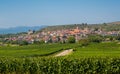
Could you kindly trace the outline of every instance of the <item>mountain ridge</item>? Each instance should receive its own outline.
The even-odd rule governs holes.
[[[115,21],[117,22],[111,22],[107,24],[115,25],[113,24],[119,24],[120,26],[120,21]]]
[[[40,31],[46,31],[57,30],[68,29],[72,29],[78,27],[76,26],[83,28],[87,27],[92,28],[92,27],[95,28],[99,28],[99,27],[108,29],[112,30],[109,28],[113,28],[113,31],[115,29],[119,30],[117,29],[120,29],[120,21],[116,21],[116,22],[105,23],[101,24],[89,24],[85,23],[77,24],[71,24],[61,25],[57,25],[45,26],[47,25],[35,26],[30,27],[28,26],[22,26],[16,27],[6,28],[0,29],[0,34],[14,34],[23,32],[27,32],[29,30],[34,30],[39,32]],[[106,24],[108,25],[105,25]]]
[[[0,28],[0,34],[10,34],[8,33],[13,34],[23,32],[27,32],[29,30],[39,30],[47,26],[42,25],[40,26],[31,26],[33,27],[25,26],[21,26],[8,28]]]

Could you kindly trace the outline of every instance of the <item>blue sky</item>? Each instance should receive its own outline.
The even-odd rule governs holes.
[[[0,28],[12,27],[21,26],[31,26],[48,25],[54,25],[69,24],[86,23],[102,23],[107,22],[120,21],[120,8],[119,10],[120,4],[120,0],[0,0]]]

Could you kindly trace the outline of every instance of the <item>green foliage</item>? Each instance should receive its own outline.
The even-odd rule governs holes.
[[[120,35],[116,37],[116,40],[119,40],[120,42]]]
[[[34,41],[33,45],[34,44],[44,44],[46,42],[43,40],[39,40],[41,41]]]
[[[10,43],[11,44],[19,44],[18,41],[9,41],[8,44]]]
[[[89,45],[81,47],[79,46],[80,47],[76,47],[76,51],[70,55],[70,58],[79,58],[88,57],[86,58],[91,57],[103,57],[101,58],[106,57],[114,57],[112,58],[117,57],[119,57],[120,55],[120,44],[119,44],[116,42],[102,42],[100,43],[90,43]]]
[[[34,41],[34,44],[40,44],[40,41]]]
[[[94,42],[99,43],[103,40],[103,37],[98,35],[89,35],[88,39],[89,39],[90,42]]]
[[[40,44],[44,44],[45,42],[46,41],[42,40],[41,39]]]
[[[120,72],[120,56],[119,58],[120,52],[120,45],[114,42],[108,42],[104,43],[91,43],[85,47],[84,48],[79,46],[81,44],[49,44],[37,45],[33,45],[14,47],[0,47],[0,74],[105,74],[119,74]],[[61,49],[67,49],[70,48],[76,48],[74,52],[72,54],[65,57],[39,57],[42,56],[47,55],[47,56],[55,53],[61,51]],[[83,45],[84,43],[87,40],[83,40]],[[25,57],[26,55],[28,57]],[[23,55],[24,57],[22,57]],[[81,42],[82,44],[82,41]]]
[[[68,43],[75,43],[75,37],[74,36],[70,36],[68,39]]]
[[[10,73],[19,74],[105,74],[103,73],[108,74],[119,74],[120,72],[120,58],[111,58],[108,57],[104,58],[88,58],[76,59],[72,58],[74,59],[64,58],[66,59],[62,58],[28,58],[24,59],[26,58],[21,59],[15,58],[0,58],[0,73],[5,74],[12,74]]]
[[[90,43],[88,39],[82,39],[78,41],[79,43],[80,44],[82,45],[80,46],[86,46]]]
[[[105,31],[119,31],[120,29],[120,22],[118,22],[118,24],[113,23],[109,23],[97,24],[89,24],[85,23],[79,24],[73,24],[63,25],[53,26],[49,26],[41,30],[42,31],[51,31],[65,29],[76,29],[74,28],[78,27],[82,29],[86,28],[86,27],[90,29],[94,29],[96,31],[99,29],[101,29]]]
[[[47,56],[60,51],[64,49],[73,48],[79,45],[75,44],[41,44],[35,45],[37,44],[31,44],[33,45],[21,46],[8,46],[10,47],[5,46],[1,46],[0,49],[0,57],[4,57],[2,56],[9,57],[40,57]]]
[[[26,41],[21,41],[17,43],[21,46],[24,45],[28,45],[28,42]]]

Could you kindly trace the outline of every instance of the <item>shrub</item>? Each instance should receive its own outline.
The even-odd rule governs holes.
[[[28,45],[28,42],[26,41],[20,41],[19,44],[20,46],[24,45]]]
[[[68,43],[75,43],[75,37],[74,36],[70,36],[68,39]]]
[[[100,43],[101,42],[103,38],[101,36],[97,35],[92,35],[88,37],[89,41],[92,42]]]
[[[81,39],[80,41],[79,39],[79,44],[81,44],[81,46],[87,46],[89,44],[89,40],[87,39]]]

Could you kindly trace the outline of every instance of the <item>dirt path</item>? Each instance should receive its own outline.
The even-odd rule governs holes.
[[[60,56],[64,56],[69,54],[74,51],[72,50],[74,49],[68,49],[70,50],[65,50],[62,52],[55,55],[56,57]]]

